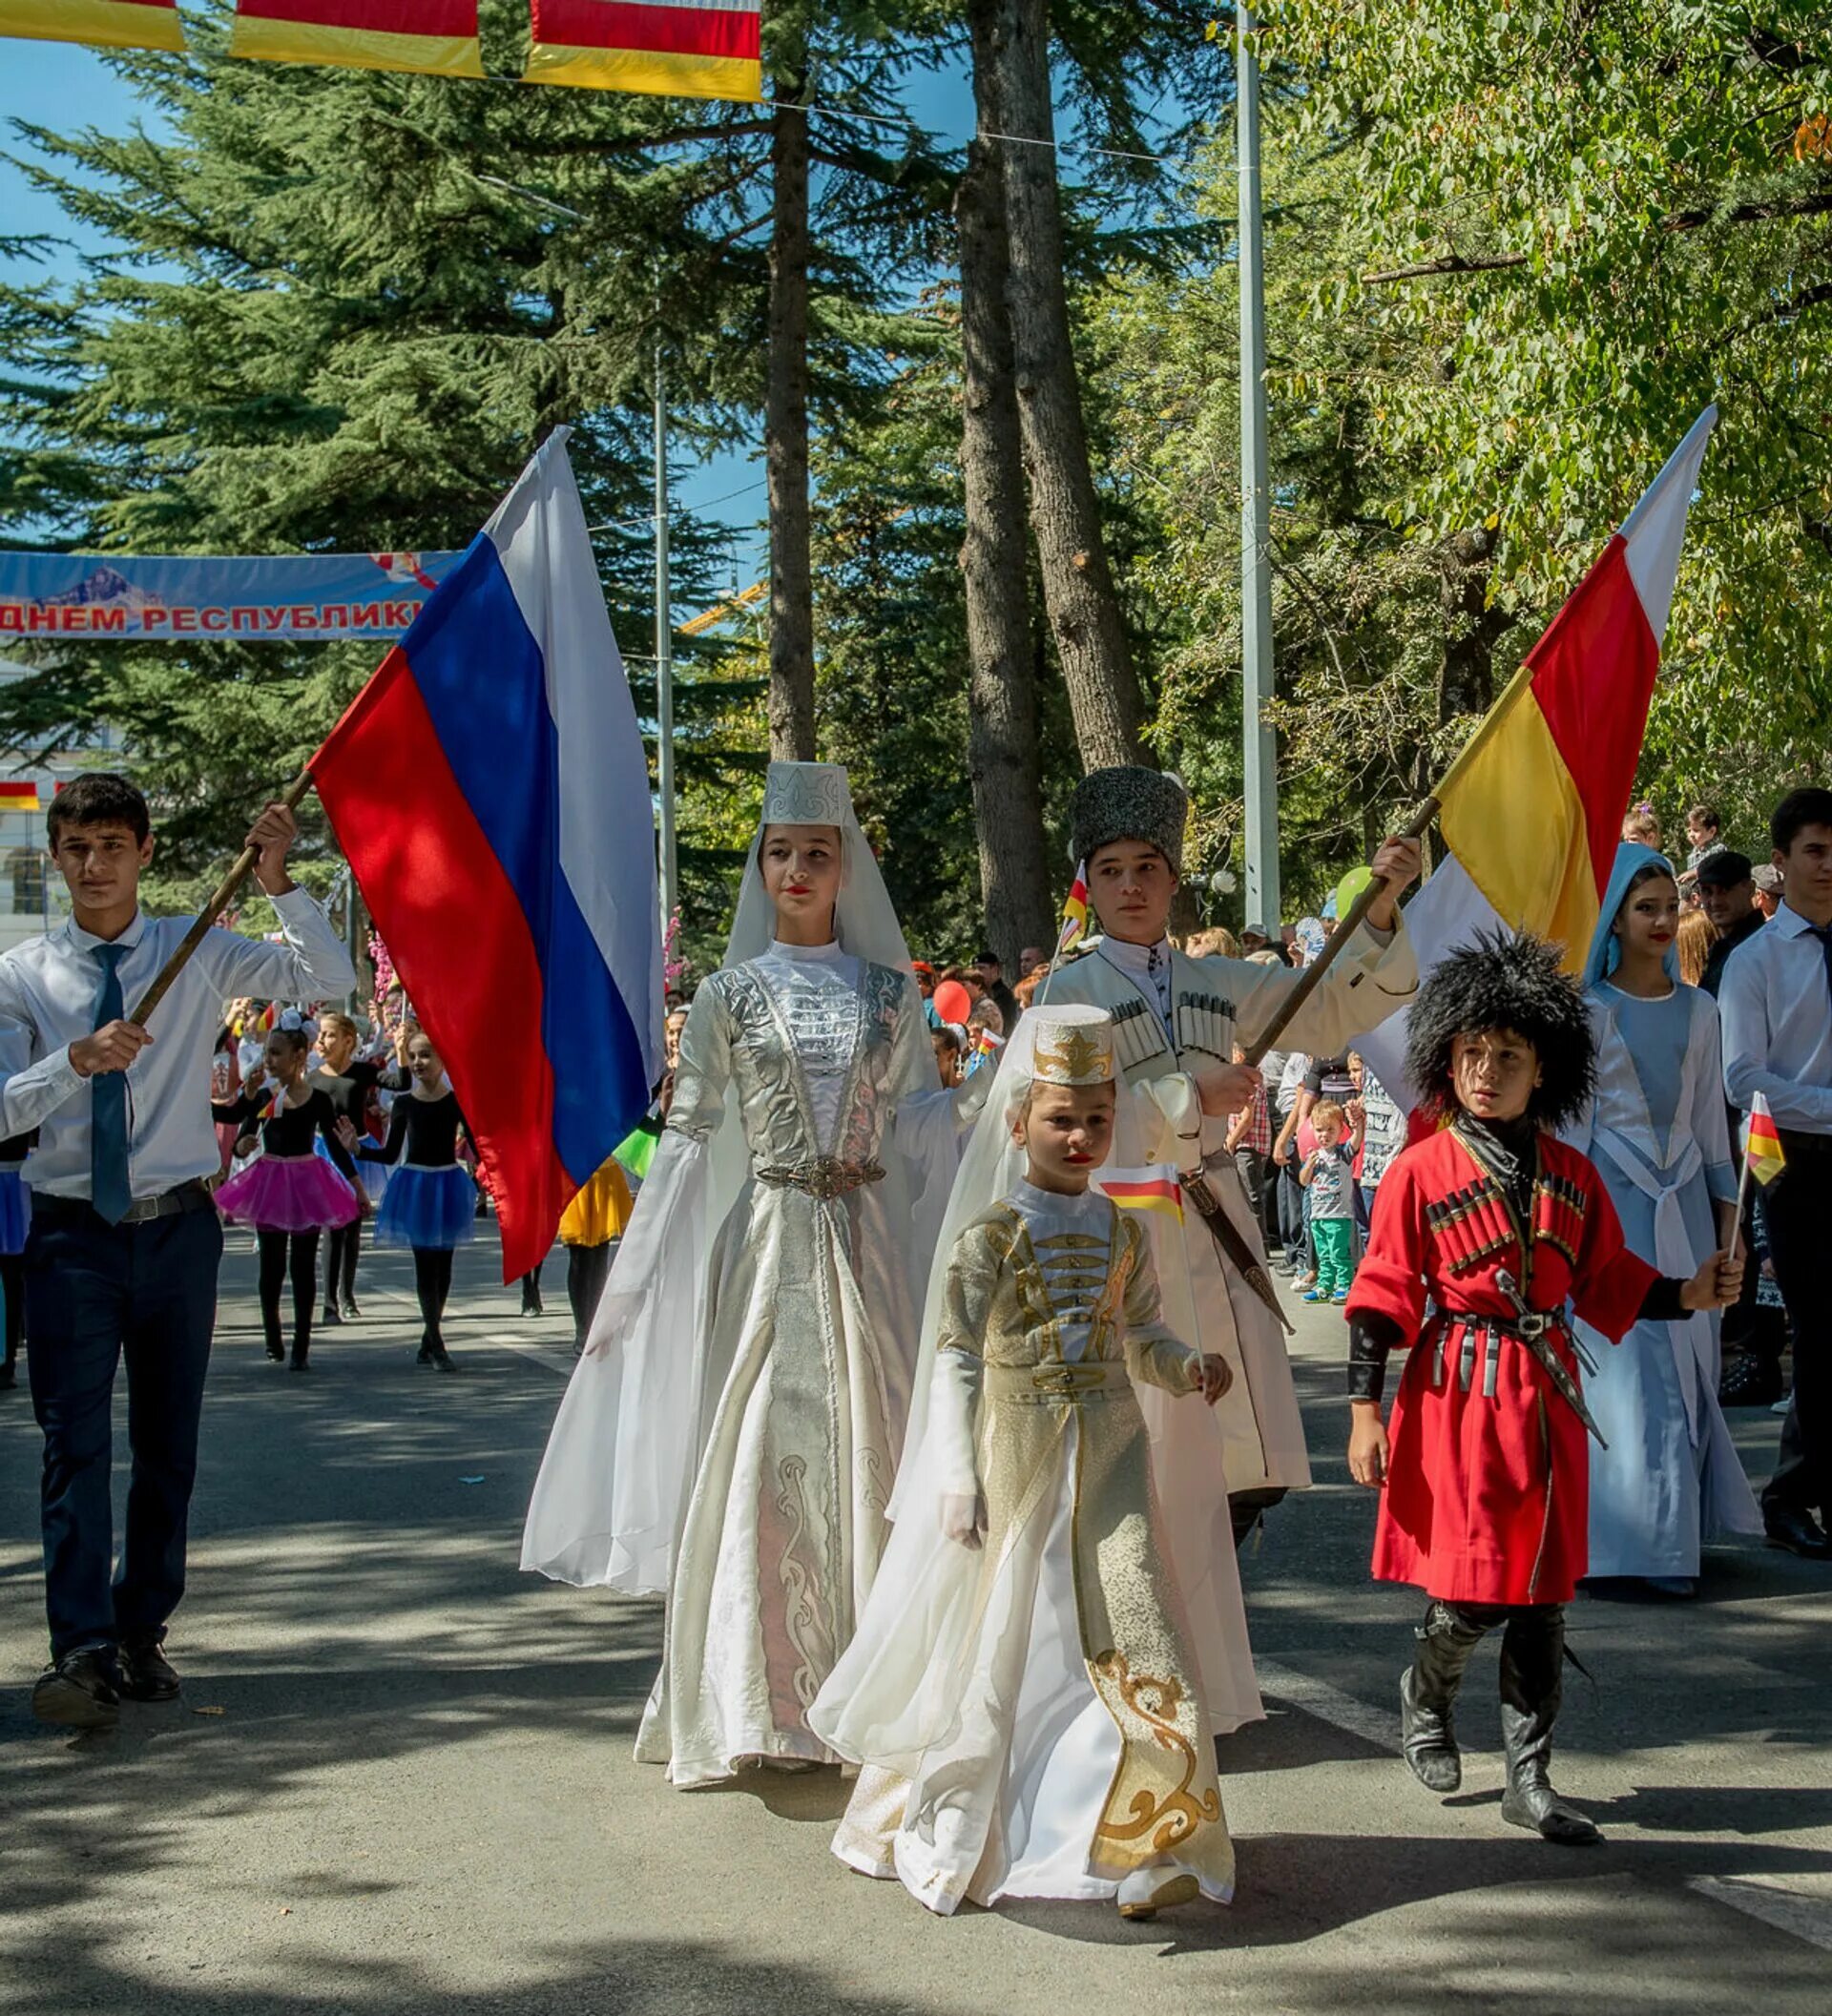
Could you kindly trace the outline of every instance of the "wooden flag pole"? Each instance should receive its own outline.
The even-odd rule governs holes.
[[[129,1021],[142,1029],[254,868],[258,858],[256,849],[246,846],[221,880],[187,933],[134,1009]],[[290,810],[296,809],[312,786],[310,768],[302,770],[278,801]]]
[[[1339,919],[1320,953],[1301,973],[1296,986],[1286,995],[1258,1038],[1244,1050],[1244,1064],[1256,1068],[1318,987],[1342,947],[1364,922],[1370,908],[1388,885],[1384,878],[1374,878],[1364,887],[1346,914]],[[1421,840],[1441,807],[1438,797],[1429,796],[1397,838]]]
[[[1733,1262],[1739,1257],[1742,1245],[1742,1232],[1747,1205],[1752,1170],[1751,1159],[1745,1143],[1736,1205],[1736,1216],[1728,1256]]]
[[[1375,878],[1360,893],[1346,915],[1339,919],[1319,955],[1306,968],[1256,1041],[1245,1049],[1244,1062],[1251,1067],[1259,1064],[1315,989],[1349,937],[1358,929],[1386,885],[1384,878]],[[1444,794],[1488,740],[1531,683],[1535,669],[1530,661],[1522,665],[1418,811],[1396,838],[1421,840],[1441,809]]]

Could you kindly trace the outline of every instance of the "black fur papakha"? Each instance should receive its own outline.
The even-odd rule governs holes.
[[[1172,775],[1140,766],[1114,766],[1091,771],[1076,787],[1071,804],[1072,858],[1085,863],[1102,846],[1120,841],[1134,841],[1155,846],[1166,859],[1174,874],[1180,875],[1189,800],[1182,783]]]
[[[1555,1131],[1578,1115],[1594,1082],[1594,1044],[1588,1010],[1578,983],[1559,969],[1559,948],[1528,933],[1496,931],[1452,950],[1425,980],[1407,1016],[1407,1070],[1426,1107],[1441,1116],[1457,1111],[1452,1076],[1452,1046],[1455,1036],[1508,1028],[1529,1040],[1538,1054],[1542,1079],[1530,1103],[1529,1113],[1543,1126]]]

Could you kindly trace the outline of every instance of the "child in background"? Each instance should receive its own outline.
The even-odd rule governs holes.
[[[473,1239],[476,1185],[456,1153],[464,1118],[430,1038],[416,1029],[406,1044],[406,1064],[413,1085],[390,1107],[388,1139],[380,1149],[363,1143],[349,1120],[340,1122],[339,1134],[344,1149],[364,1161],[388,1164],[393,1170],[377,1217],[375,1239],[377,1246],[411,1249],[424,1329],[416,1361],[448,1373],[457,1370],[443,1341],[442,1320],[452,1278],[454,1251]]]
[[[1299,1178],[1306,1193],[1309,1223],[1317,1273],[1316,1284],[1302,1298],[1308,1302],[1345,1302],[1354,1269],[1354,1209],[1353,1164],[1362,1143],[1362,1126],[1358,1120],[1352,1132],[1343,1107],[1333,1098],[1319,1101],[1308,1115],[1318,1145],[1304,1159]]]
[[[321,1232],[354,1221],[360,1210],[348,1148],[339,1139],[337,1112],[323,1091],[307,1083],[310,1039],[297,1011],[290,1009],[266,1041],[264,1073],[247,1075],[236,1100],[212,1109],[216,1122],[238,1125],[237,1155],[252,1154],[259,1139],[263,1153],[216,1190],[216,1205],[224,1217],[255,1228],[260,1254],[259,1295],[267,1357],[277,1362],[283,1359],[281,1293],[290,1275],[295,1307],[290,1369],[307,1372],[317,1284],[317,1257]],[[314,1143],[322,1137],[330,1152],[328,1159],[318,1157]]]
[[[567,1291],[574,1326],[573,1356],[582,1355],[617,1245],[628,1225],[634,1204],[631,1187],[623,1168],[614,1153],[575,1195],[561,1217],[557,1236],[568,1257]]]

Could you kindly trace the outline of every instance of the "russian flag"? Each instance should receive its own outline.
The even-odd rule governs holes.
[[[661,1056],[662,970],[650,783],[640,730],[605,605],[562,427],[548,439],[457,567],[443,580],[311,761],[315,786],[417,1014],[443,1059],[498,1200],[506,1280],[524,1275],[548,1252],[565,1206],[645,1114]]]

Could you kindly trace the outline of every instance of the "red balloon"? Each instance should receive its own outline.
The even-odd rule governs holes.
[[[968,988],[960,981],[945,981],[936,988],[933,998],[937,1011],[944,1021],[965,1026],[971,1011],[972,998]]]

